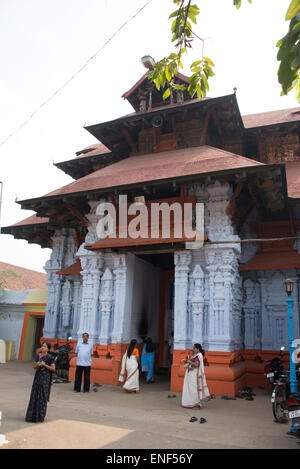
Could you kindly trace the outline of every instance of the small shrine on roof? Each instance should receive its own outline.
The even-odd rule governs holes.
[[[75,181],[42,196],[17,202],[25,209],[34,210],[36,214],[14,225],[3,228],[1,232],[53,249],[45,268],[48,276],[48,298],[43,338],[54,344],[70,335],[77,341],[86,331],[94,345],[91,379],[98,382],[117,385],[122,356],[132,338],[137,338],[141,345],[144,336],[150,336],[157,345],[156,369],[171,366],[170,390],[181,391],[184,373],[181,361],[196,342],[201,343],[206,352],[206,375],[211,393],[233,395],[245,385],[264,385],[263,361],[283,346],[288,346],[288,321],[283,282],[286,277],[293,278],[298,286],[294,290],[294,335],[299,338],[300,205],[300,108],[241,116],[235,93],[215,98],[191,99],[187,92],[179,91],[163,101],[163,90],[157,90],[148,79],[149,71],[123,96],[133,108],[133,112],[123,117],[85,127],[100,142],[77,152],[73,159],[56,163],[57,168],[71,176]],[[197,207],[202,207],[203,234],[200,245],[191,245],[191,238],[184,232],[177,233],[178,221],[175,215],[175,207],[183,211],[187,204],[192,210],[193,229],[197,220]],[[116,236],[99,236],[99,224],[107,214],[98,211],[101,204],[109,204],[115,211]],[[154,221],[153,206],[168,207],[170,231],[166,234],[162,217],[156,219],[156,235],[151,231]],[[185,75],[177,75],[178,84],[188,84]],[[71,360],[70,377],[74,377],[75,359]],[[168,344],[172,339],[174,351],[170,358]],[[134,225],[135,236],[130,230]]]

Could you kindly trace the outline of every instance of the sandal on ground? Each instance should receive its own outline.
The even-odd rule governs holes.
[[[194,422],[198,420],[197,418],[193,416],[194,417],[191,417],[189,421],[192,422]]]

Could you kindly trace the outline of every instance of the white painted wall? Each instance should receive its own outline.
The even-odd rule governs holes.
[[[11,340],[15,341],[15,346],[13,359],[17,360],[19,352],[20,342],[24,318],[25,310],[26,307],[22,305],[29,292],[28,290],[24,291],[15,291],[5,290],[1,291],[0,302],[0,339],[5,340]]]

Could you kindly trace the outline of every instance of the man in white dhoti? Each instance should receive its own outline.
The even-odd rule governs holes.
[[[182,396],[182,406],[189,408],[198,407],[202,407],[201,401],[209,397],[209,392],[206,381],[203,358],[205,352],[200,344],[194,344],[192,357],[185,360],[185,365],[186,370],[184,380]]]
[[[133,339],[130,344],[122,359],[121,374],[120,372],[119,381],[124,382],[125,377],[125,373],[127,373],[127,378],[123,386],[124,391],[139,393],[139,362],[138,364],[139,357],[139,352],[137,346],[137,340]]]

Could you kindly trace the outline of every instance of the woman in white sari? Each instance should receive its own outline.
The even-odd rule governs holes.
[[[182,396],[182,406],[189,408],[197,407],[201,407],[201,400],[208,398],[210,394],[207,386],[205,374],[204,369],[204,364],[203,360],[204,352],[200,344],[194,344],[192,357],[187,359],[184,365],[186,369],[184,380]]]
[[[122,359],[122,363],[121,372],[119,377],[119,381],[123,382],[125,378],[125,373],[127,373],[127,378],[123,386],[123,389],[128,392],[132,392],[139,393],[139,367],[138,363],[139,357],[139,352],[136,346],[137,344],[137,340],[133,339],[130,344]]]

